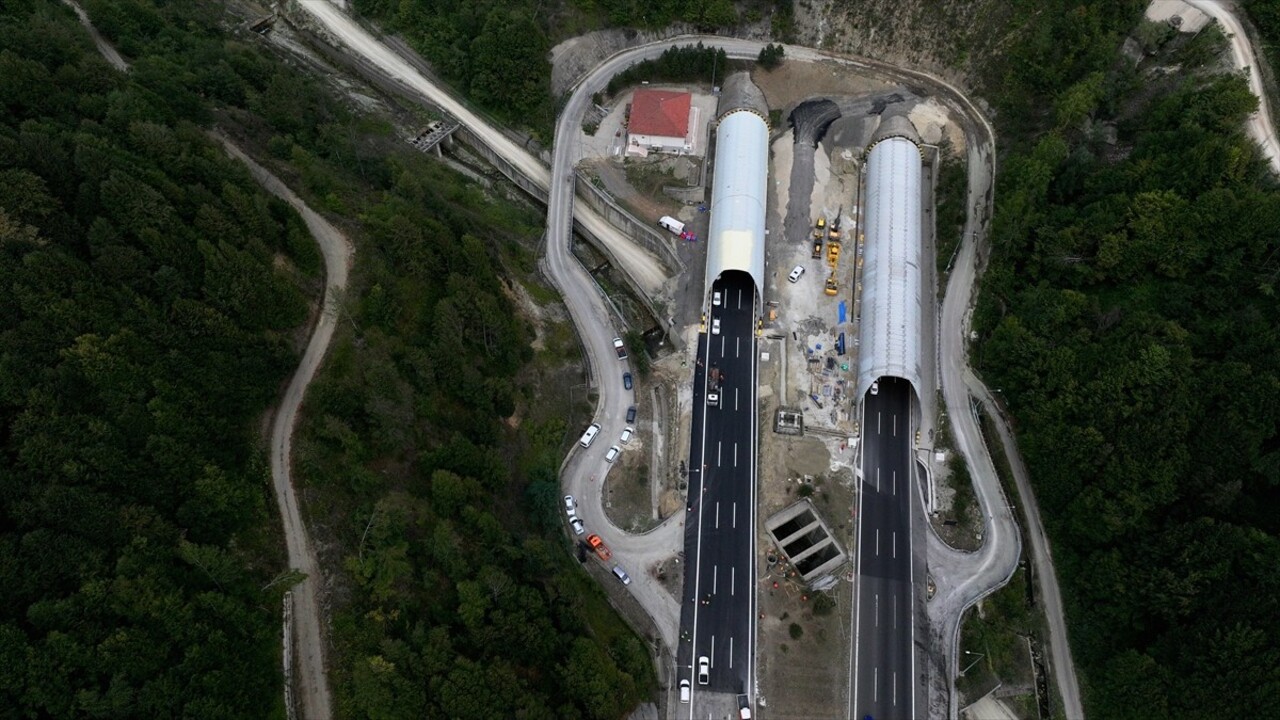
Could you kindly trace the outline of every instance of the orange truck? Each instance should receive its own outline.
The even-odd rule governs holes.
[[[611,551],[603,541],[597,534],[592,534],[586,539],[589,545],[601,560],[606,562],[610,560],[612,556]]]

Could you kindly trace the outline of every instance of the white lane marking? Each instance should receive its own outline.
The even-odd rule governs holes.
[[[733,465],[735,468],[738,467],[738,443],[734,442],[734,458]]]
[[[875,667],[873,673],[873,703],[878,701],[878,667]]]
[[[724,335],[721,335],[722,344],[721,351],[721,358],[725,357],[725,353],[726,339]]]
[[[715,636],[711,634],[710,643],[710,647],[709,660],[711,667],[714,667],[715,659],[715,654],[714,650],[715,644]]]
[[[892,695],[893,705],[896,706],[897,695],[896,692],[897,678],[897,674],[895,670],[892,674]]]
[[[892,627],[897,630],[898,624],[898,599],[896,593],[893,597],[891,606],[893,611],[892,614]]]
[[[741,310],[742,304],[742,292],[741,287],[738,292],[738,304],[737,308]]]
[[[735,387],[735,398],[734,409],[736,413],[739,409],[739,392],[740,388]]]
[[[897,435],[897,417],[896,412],[893,416],[893,436],[896,437]]]
[[[892,557],[896,560],[896,531],[892,531]]]
[[[736,500],[732,505],[732,527],[736,530],[736,511],[737,505]]]
[[[734,639],[732,635],[729,640],[729,668],[733,668],[733,641]]]
[[[881,467],[877,466],[876,471],[876,491],[879,492],[880,490],[880,471]]]
[[[879,615],[878,611],[879,607],[879,597],[878,593],[874,593],[873,611],[874,627],[878,627],[879,625],[878,621]]]
[[[717,594],[718,590],[718,565],[713,565],[713,580],[712,593],[713,595]]]
[[[892,473],[892,481],[893,487],[892,494],[896,496],[896,469]]]
[[[875,532],[875,552],[876,556],[880,556],[880,532],[878,527]]]
[[[719,520],[720,504],[718,500],[715,505],[715,528],[719,530]]]
[[[740,347],[741,341],[741,337],[735,337],[735,357],[741,357]]]
[[[882,412],[877,411],[877,434],[882,434]]]
[[[731,566],[731,577],[730,592],[731,596],[736,595],[736,566]]]
[[[717,467],[722,466],[722,441],[717,441]]]

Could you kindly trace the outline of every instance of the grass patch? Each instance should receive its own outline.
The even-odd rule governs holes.
[[[984,600],[981,615],[975,609],[966,614],[961,633],[959,668],[965,673],[957,678],[957,688],[968,699],[976,699],[1000,684],[1006,687],[1025,688],[1030,696],[1034,698],[1032,667],[1026,637],[1039,635],[1038,619],[1028,602],[1027,571],[1019,567],[1008,584]]]

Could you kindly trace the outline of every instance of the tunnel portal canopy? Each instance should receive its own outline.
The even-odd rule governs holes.
[[[758,296],[763,296],[764,281],[765,201],[768,149],[768,124],[762,115],[754,109],[743,107],[732,109],[720,118],[716,134],[716,147],[706,273],[707,290],[724,272],[742,270],[752,278]]]
[[[864,258],[858,384],[858,396],[865,394],[873,381],[885,376],[901,377],[911,383],[919,396],[922,386],[921,341],[923,310],[921,262],[922,250],[921,213],[922,191],[922,157],[913,130],[904,118],[892,118],[902,123],[886,121],[867,154],[864,218]]]

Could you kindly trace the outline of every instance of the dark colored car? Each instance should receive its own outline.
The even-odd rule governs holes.
[[[628,408],[626,415],[626,423],[634,423],[637,415],[637,408],[633,405]]]
[[[630,390],[633,388],[633,384],[632,375],[628,372],[623,374],[623,382],[625,390]]]

